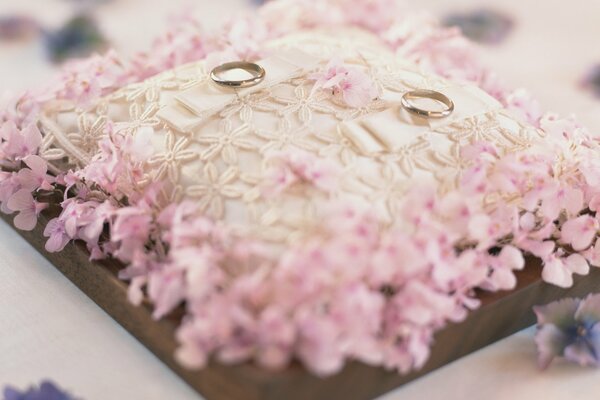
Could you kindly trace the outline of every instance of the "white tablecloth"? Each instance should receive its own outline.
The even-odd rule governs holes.
[[[0,224],[0,387],[10,384],[23,388],[48,377],[81,397],[90,400],[162,400],[166,399],[199,400],[199,396],[65,278],[4,223]],[[420,0],[418,5],[437,11],[467,9],[484,5],[507,11],[515,20],[516,26],[509,39],[500,46],[482,49],[483,56],[511,85],[529,87],[546,108],[565,114],[573,112],[590,128],[600,130],[600,102],[578,88],[576,83],[587,67],[600,60],[600,46],[596,43],[600,33],[600,0],[559,1],[509,0],[491,2],[472,0],[447,1],[439,0]],[[536,368],[533,329],[528,329],[451,364],[385,396],[379,400],[419,399],[427,400],[480,399],[492,400],[569,399],[586,400],[600,398],[600,370],[586,369],[558,362],[543,373]],[[118,0],[98,8],[98,14],[103,28],[120,50],[127,53],[147,46],[154,35],[164,28],[166,15],[187,0]],[[0,88],[19,90],[45,81],[52,75],[52,68],[44,63],[41,44],[0,44]],[[72,2],[53,0],[0,0],[0,16],[16,11],[33,12],[48,26],[58,26],[69,14]],[[241,0],[197,1],[199,15],[210,25],[250,4]]]

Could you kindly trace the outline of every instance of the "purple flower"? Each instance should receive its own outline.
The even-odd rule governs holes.
[[[0,17],[0,40],[14,41],[28,39],[34,36],[40,31],[40,27],[37,21],[27,16],[14,15],[12,16],[4,16]]]
[[[94,19],[86,13],[77,15],[67,22],[65,26],[55,31],[48,31],[44,32],[44,37],[47,50],[52,61],[59,62],[69,58],[85,56],[105,46],[106,40],[103,35]]]
[[[535,339],[538,349],[539,356],[538,360],[541,368],[546,368],[555,357],[562,357],[583,366],[600,366],[600,316],[600,294],[592,294],[582,300],[573,298],[562,299],[544,306],[533,307],[538,319],[538,329]]]
[[[593,95],[600,98],[600,64],[596,64],[587,72],[582,81],[582,87],[592,92]]]
[[[449,26],[455,26],[461,29],[464,35],[473,41],[486,44],[497,44],[504,40],[513,27],[513,21],[507,16],[499,12],[487,9],[481,9],[466,13],[455,13],[447,15],[443,20],[444,25]]]
[[[40,388],[34,386],[25,391],[21,392],[9,386],[5,387],[4,392],[4,400],[77,400],[67,393],[61,390],[51,382],[47,381],[43,381],[39,387]]]

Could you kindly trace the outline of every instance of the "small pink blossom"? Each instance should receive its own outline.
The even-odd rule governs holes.
[[[152,217],[149,210],[143,208],[133,207],[125,207],[117,210],[115,214],[115,218],[110,231],[111,237],[111,241],[120,245],[114,254],[124,261],[131,261],[137,252],[144,251],[144,247],[150,238],[152,226]]]
[[[7,202],[12,196],[16,192],[21,189],[21,186],[17,179],[18,175],[16,172],[8,172],[0,171],[0,211],[6,214],[10,214],[15,211],[8,208]]]
[[[405,7],[401,3],[394,0],[342,0],[340,4],[344,9],[348,23],[362,27],[375,32],[384,32],[399,14],[406,11]]]
[[[561,232],[561,240],[566,243],[572,246],[575,251],[583,250],[587,248],[591,245],[593,239],[596,235],[600,226],[596,219],[588,215],[582,215],[582,216],[571,219],[567,221],[562,225]]]
[[[516,270],[522,270],[525,266],[525,260],[521,251],[513,246],[504,246],[497,257],[491,257],[490,260],[491,273],[489,277],[489,281],[485,288],[489,290],[511,290],[516,287],[517,281],[513,271]]]
[[[6,157],[16,160],[20,160],[30,155],[36,154],[42,140],[42,136],[36,124],[33,123],[20,130],[13,121],[7,121],[0,128],[0,138],[4,140],[2,147],[2,150]]]
[[[155,149],[152,142],[152,138],[154,134],[154,129],[151,127],[141,127],[132,135],[126,136],[123,142],[122,149],[123,153],[131,157],[133,162],[141,162],[146,161],[149,157],[153,155]]]
[[[153,313],[153,318],[160,319],[171,311],[180,303],[185,299],[185,283],[184,274],[182,270],[175,268],[163,268],[163,270],[151,273],[148,282],[148,293],[150,297],[155,303],[155,307]]]
[[[30,191],[25,189],[21,189],[11,196],[7,203],[8,208],[13,211],[18,212],[14,219],[14,223],[17,228],[26,231],[30,231],[34,229],[37,223],[37,218],[42,211],[48,207],[48,204],[42,203],[35,201]]]
[[[507,109],[509,109],[523,120],[528,122],[534,126],[539,126],[539,122],[542,117],[543,113],[539,102],[534,99],[533,98],[530,93],[523,89],[519,89],[514,91],[507,96],[505,101]]]
[[[336,185],[336,179],[339,174],[337,167],[328,160],[317,157],[310,153],[298,150],[291,152],[279,152],[271,154],[267,157],[267,163],[269,166],[265,174],[265,180],[263,184],[264,193],[268,196],[274,196],[283,192],[288,188],[297,183],[301,183],[311,185],[318,189],[326,192],[330,192],[334,190]]]
[[[102,89],[98,81],[93,78],[86,79],[74,79],[69,85],[64,97],[74,99],[79,104],[84,107],[90,105],[92,102],[100,97],[102,93]]]
[[[269,37],[268,29],[265,23],[259,19],[257,19],[249,16],[245,18],[238,18],[225,25],[224,33],[224,37],[229,46],[226,48],[236,55],[238,60],[255,60],[260,58],[264,53],[264,43]]]
[[[572,274],[574,273],[582,275],[586,275],[589,271],[589,266],[584,257],[578,254],[573,254],[565,258],[553,254],[544,261],[544,267],[542,273],[542,277],[545,281],[561,287],[567,288],[573,285],[573,279]]]
[[[73,239],[73,237],[69,236],[66,231],[64,221],[58,218],[54,218],[49,221],[45,228],[43,233],[45,237],[49,237],[45,245],[45,249],[49,252],[53,253],[62,251],[69,241]]]
[[[356,67],[346,66],[340,59],[332,59],[325,68],[324,72],[315,73],[309,78],[316,81],[312,91],[321,90],[330,91],[334,96],[340,95],[348,106],[358,108],[364,107],[371,103],[378,95],[377,90],[369,76]]]
[[[17,180],[23,189],[27,189],[30,191],[42,190],[51,191],[53,188],[52,184],[54,180],[53,176],[48,175],[48,166],[46,161],[40,157],[35,155],[30,155],[23,159],[28,168],[21,169],[18,173]]]

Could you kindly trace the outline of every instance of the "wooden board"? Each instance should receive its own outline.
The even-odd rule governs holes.
[[[535,320],[532,310],[532,306],[549,302],[566,296],[583,296],[600,287],[600,269],[593,269],[588,276],[576,278],[574,286],[566,290],[543,283],[540,279],[540,265],[534,260],[528,260],[526,269],[518,273],[518,287],[515,291],[494,294],[479,293],[483,306],[470,314],[464,322],[451,325],[437,334],[431,357],[425,367],[420,371],[404,376],[356,362],[348,364],[341,373],[323,380],[309,374],[298,363],[284,371],[275,373],[268,372],[249,364],[235,366],[211,365],[203,370],[195,371],[186,370],[177,364],[173,357],[176,346],[174,332],[178,322],[176,316],[156,322],[151,317],[151,309],[148,304],[136,307],[129,303],[126,296],[127,284],[116,277],[121,265],[114,261],[90,262],[85,247],[79,244],[70,244],[60,253],[47,253],[44,249],[45,240],[42,235],[43,227],[49,219],[49,215],[43,215],[37,228],[31,232],[18,232],[69,279],[175,372],[208,400],[329,400],[333,399],[356,400],[371,399],[524,328],[533,324]],[[3,219],[12,224],[12,216],[2,215]]]

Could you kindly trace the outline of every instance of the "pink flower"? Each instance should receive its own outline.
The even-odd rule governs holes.
[[[566,243],[571,245],[575,251],[584,250],[590,246],[599,229],[599,224],[596,219],[588,215],[582,215],[582,216],[571,219],[567,221],[562,225],[561,232],[561,240]]]
[[[265,174],[265,179],[263,183],[263,187],[264,193],[268,196],[275,196],[283,192],[288,188],[297,183],[301,183],[311,185],[318,189],[326,192],[330,192],[334,190],[337,184],[336,180],[339,174],[337,167],[328,160],[317,157],[310,153],[299,150],[294,151],[280,152],[269,154],[266,161],[269,166]]]
[[[381,32],[388,28],[389,26],[400,13],[405,11],[404,7],[401,7],[399,2],[392,0],[343,0],[340,5],[344,8],[345,13],[349,23],[355,25],[361,26],[374,32]]]
[[[47,162],[37,155],[30,155],[23,160],[29,168],[23,168],[18,173],[17,180],[23,189],[27,189],[30,191],[42,190],[51,191],[53,188],[52,183],[55,179],[47,174],[48,169]]]
[[[154,134],[154,131],[152,127],[141,127],[136,131],[134,135],[130,135],[125,137],[122,148],[123,153],[129,156],[133,162],[141,162],[146,161],[149,157],[153,155],[155,149],[152,143],[152,138]]]
[[[42,203],[35,201],[30,191],[25,189],[21,189],[11,196],[7,204],[8,208],[19,213],[17,215],[14,219],[14,223],[17,228],[26,231],[30,231],[34,229],[37,223],[37,218],[42,211],[48,207],[48,204]]]
[[[523,89],[519,89],[514,91],[507,96],[505,101],[506,103],[506,108],[513,112],[523,120],[526,121],[535,126],[539,126],[539,122],[543,114],[539,102],[532,98],[530,93]]]
[[[155,305],[153,313],[153,318],[160,319],[174,309],[185,297],[185,283],[183,271],[179,269],[166,267],[162,270],[151,274],[148,283],[148,293]]]
[[[565,288],[572,286],[573,282],[572,274],[575,273],[582,275],[586,275],[589,271],[589,266],[584,257],[578,254],[573,254],[565,258],[562,258],[553,254],[544,261],[544,267],[542,273],[542,278],[547,282]]]
[[[309,79],[316,80],[313,91],[320,90],[330,91],[334,95],[341,95],[344,101],[348,106],[356,108],[364,107],[371,103],[378,95],[377,91],[370,77],[359,69],[355,67],[351,67],[344,65],[340,59],[332,59],[325,68],[325,71],[311,75]]]
[[[9,121],[0,126],[0,136],[5,142],[2,147],[4,154],[11,159],[18,160],[22,159],[30,155],[36,154],[39,146],[42,140],[42,136],[36,124],[32,123],[21,130],[19,130],[14,122]]]
[[[92,102],[100,97],[102,93],[102,90],[98,81],[98,80],[93,78],[75,79],[69,83],[65,97],[74,100],[81,106],[86,107],[93,103]]]
[[[299,322],[299,335],[298,354],[300,358],[312,371],[318,375],[325,376],[333,374],[340,371],[343,366],[344,354],[336,344],[339,339],[340,331],[336,323],[331,319],[324,316],[319,317],[306,315]]]
[[[152,228],[152,218],[151,211],[141,207],[132,206],[118,209],[114,214],[115,217],[110,229],[111,242],[117,245],[117,249],[113,252],[115,256],[125,262],[130,262],[140,255],[138,253],[144,253],[146,243],[150,240],[150,236]]]
[[[69,241],[74,238],[68,235],[66,231],[64,221],[58,218],[54,218],[49,221],[45,228],[43,233],[45,237],[49,238],[45,245],[45,249],[49,252],[53,253],[62,251]]]
[[[10,214],[15,211],[8,208],[8,201],[12,195],[18,191],[22,187],[19,183],[17,178],[18,176],[16,172],[11,172],[11,173],[0,171],[0,211],[6,214]]]
[[[497,257],[491,257],[490,259],[491,273],[488,279],[489,283],[484,287],[488,290],[511,290],[516,287],[517,281],[513,271],[516,270],[522,270],[525,266],[525,260],[521,251],[513,246],[504,246]]]
[[[259,58],[263,55],[264,49],[263,43],[269,38],[269,33],[266,25],[259,19],[249,16],[245,18],[238,18],[225,26],[225,38],[232,52],[236,55],[238,60],[255,60]]]

